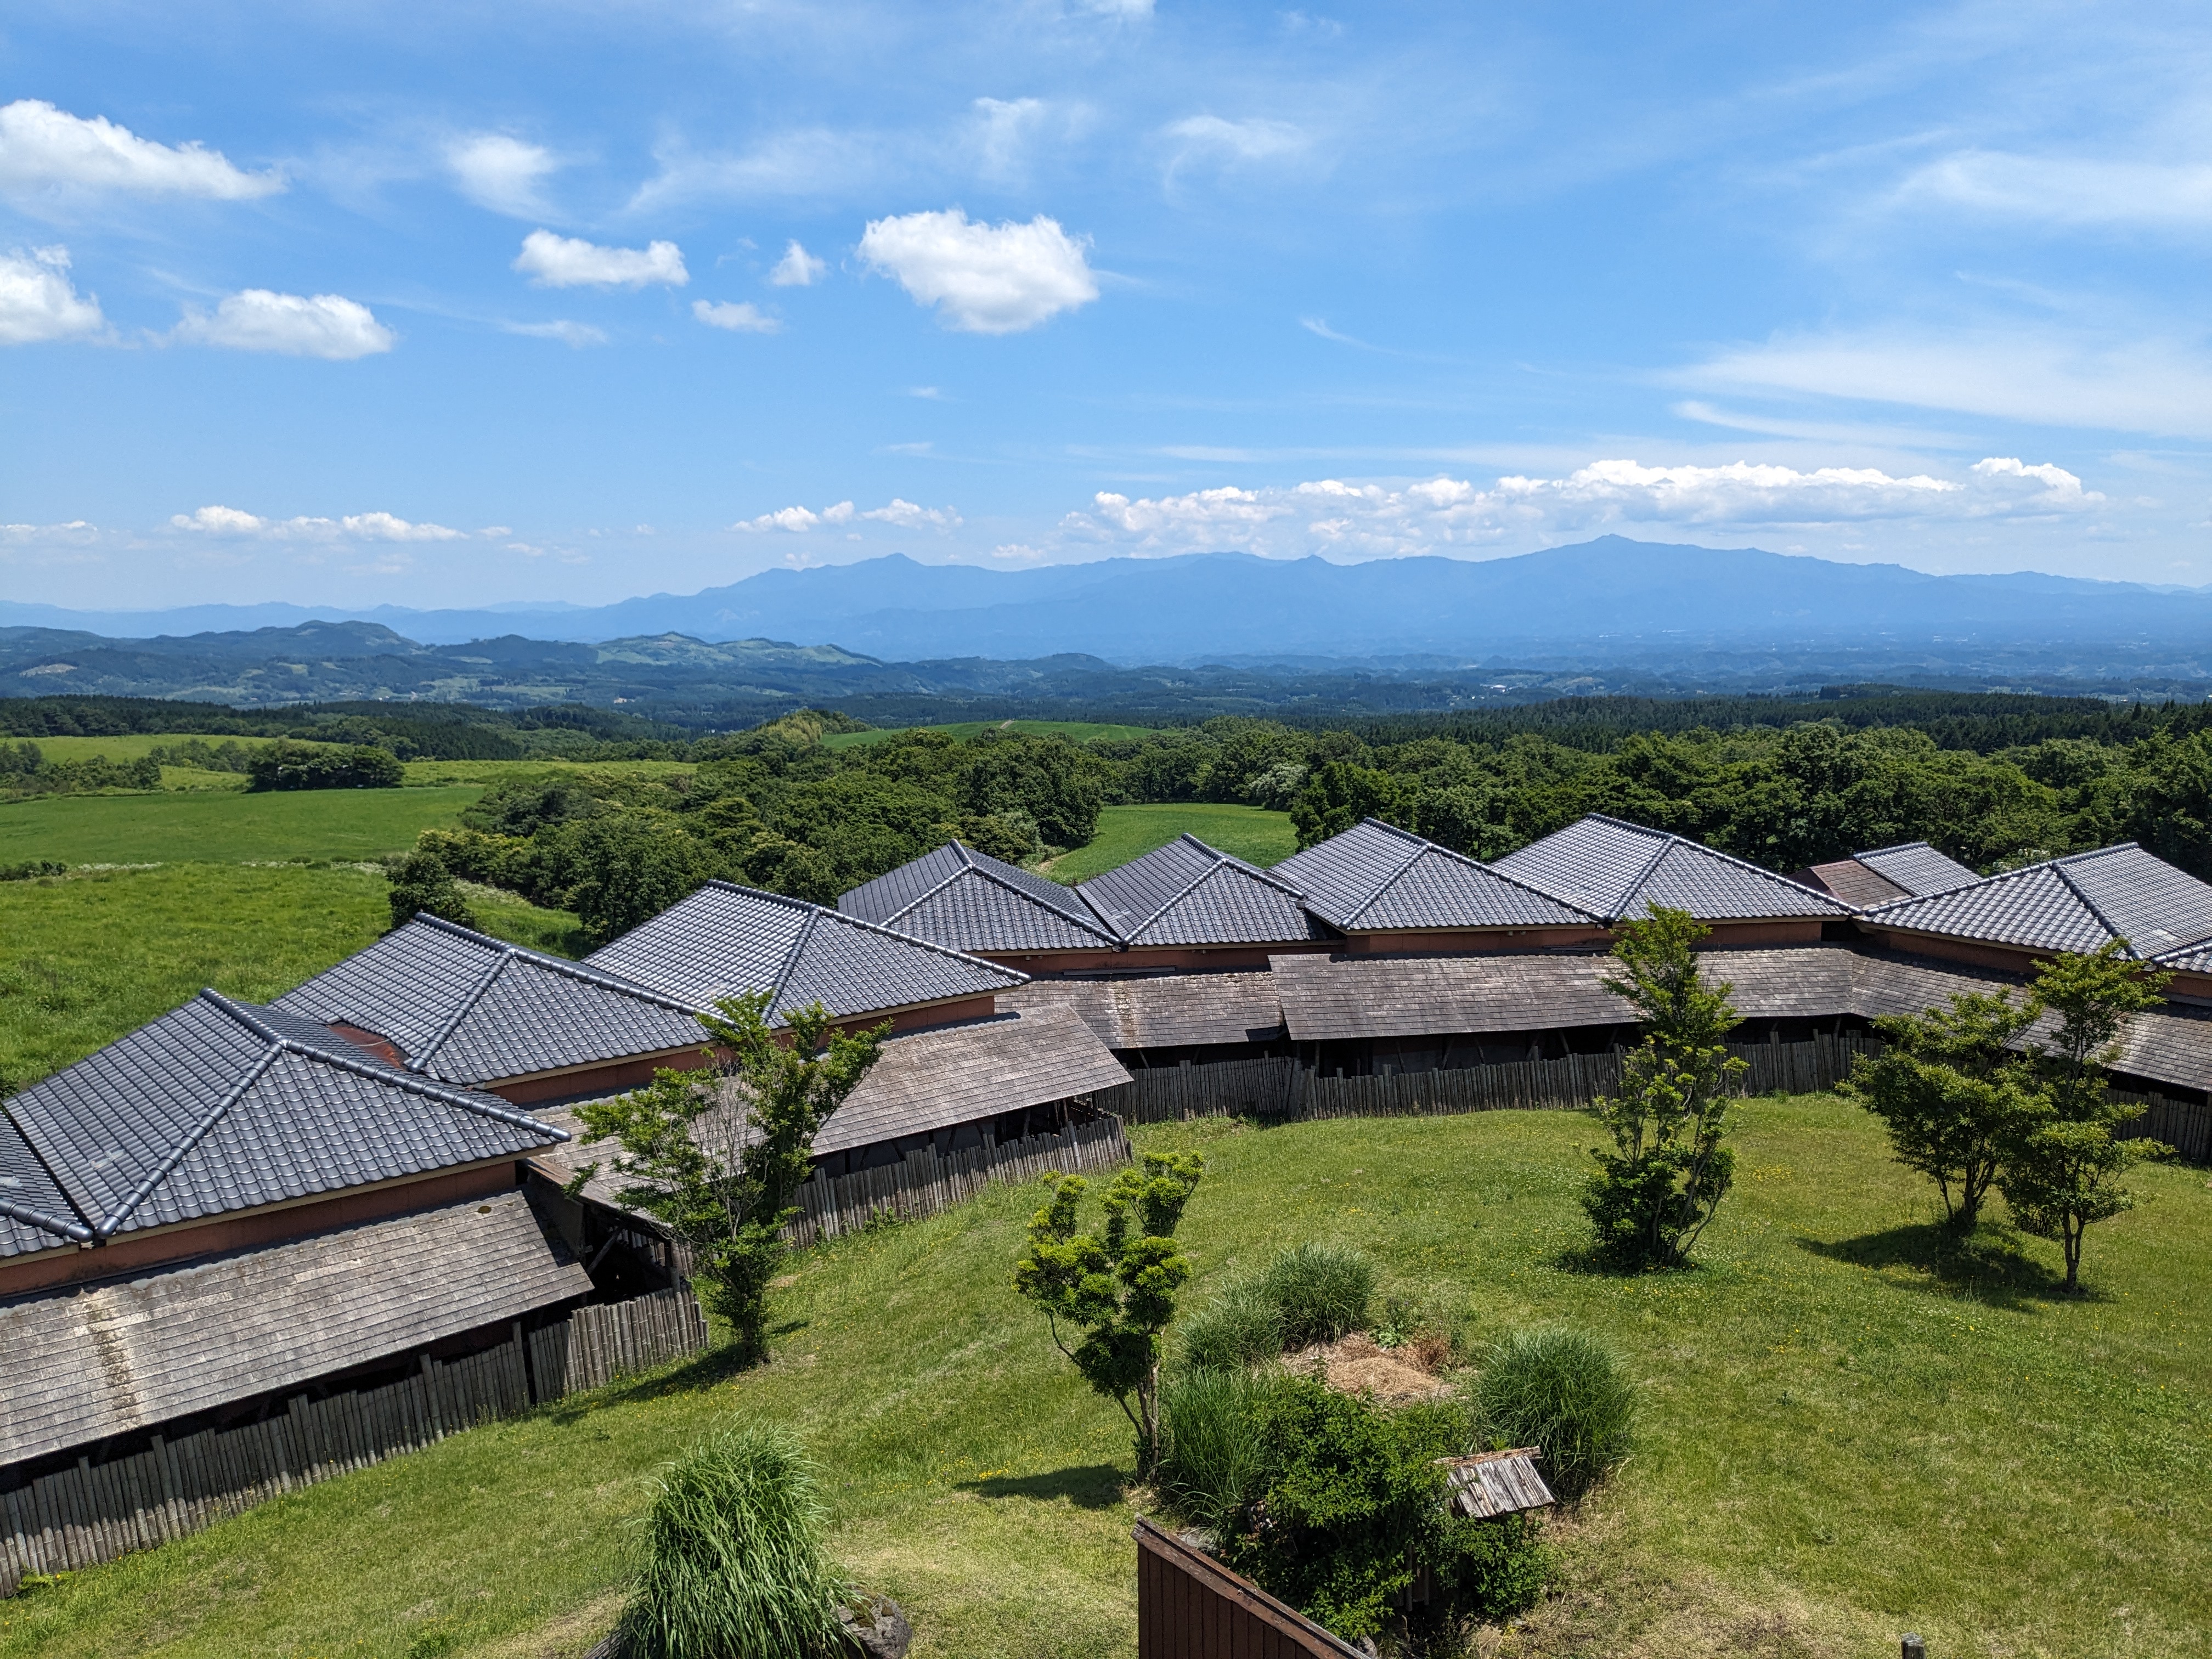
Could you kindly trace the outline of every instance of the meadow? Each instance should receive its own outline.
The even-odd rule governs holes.
[[[877,728],[860,732],[827,734],[821,739],[825,748],[836,749],[866,746],[891,739],[907,729],[921,729],[940,732],[962,742],[991,730],[1006,731],[1040,736],[1059,735],[1078,743],[1096,739],[1134,740],[1155,735],[1155,728],[1122,724],[1019,719],[999,721],[980,720],[936,725],[919,728]]]
[[[1072,884],[1116,867],[1188,833],[1224,852],[1264,868],[1297,852],[1296,835],[1287,813],[1242,805],[1197,803],[1111,806],[1103,809],[1094,840],[1040,867],[1054,880]]]
[[[1209,1170],[1182,1226],[1202,1298],[1286,1243],[1328,1237],[1371,1251],[1386,1281],[1456,1321],[1473,1346],[1511,1328],[1564,1322],[1599,1333],[1623,1353],[1645,1401],[1639,1449],[1614,1479],[1551,1525],[1562,1571],[1553,1598],[1480,1650],[1547,1659],[1595,1653],[1675,1659],[1722,1651],[1812,1659],[1894,1652],[1900,1630],[1922,1631],[1933,1653],[2162,1659],[2212,1655],[2212,1507],[2202,1502],[2201,1465],[2212,1419],[2212,1203],[2202,1170],[2151,1166],[2136,1177],[2148,1201],[2093,1233],[2082,1297],[2057,1294],[2054,1248],[1990,1227],[1960,1251],[1940,1247],[1925,1186],[1890,1163],[1877,1127],[1856,1108],[1822,1096],[1747,1102],[1736,1139],[1741,1177],[1688,1272],[1618,1278],[1582,1267],[1573,1188],[1594,1128],[1577,1113],[1516,1113],[1260,1127],[1218,1120],[1138,1128],[1139,1147],[1200,1149]],[[0,1656],[466,1656],[487,1659],[583,1655],[613,1620],[623,1562],[656,1466],[713,1425],[753,1417],[787,1420],[807,1437],[826,1469],[836,1553],[867,1585],[897,1597],[918,1626],[917,1657],[1129,1655],[1133,1632],[1131,1444],[1118,1411],[1085,1391],[1007,1276],[1039,1188],[999,1188],[938,1218],[852,1237],[801,1255],[779,1302],[774,1363],[736,1374],[712,1354],[296,1494],[193,1538],[0,1604]]]
[[[415,788],[246,793],[150,793],[35,797],[0,805],[0,865],[41,858],[74,865],[172,862],[374,859],[407,849],[422,829],[452,824],[483,790],[472,785]]]

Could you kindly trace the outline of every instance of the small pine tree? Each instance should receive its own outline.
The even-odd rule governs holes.
[[[1605,981],[1607,989],[1637,1006],[1644,1027],[1644,1040],[1625,1057],[1620,1092],[1593,1102],[1593,1109],[1613,1136],[1614,1150],[1592,1149],[1598,1168],[1584,1183],[1582,1201],[1595,1226],[1598,1255],[1622,1267],[1675,1266],[1683,1262],[1732,1182],[1733,1153],[1722,1145],[1731,1087],[1748,1066],[1726,1054],[1725,1035],[1739,1023],[1729,1000],[1732,985],[1705,983],[1694,945],[1710,932],[1686,912],[1653,905],[1648,919],[1628,924],[1613,951],[1625,973]]]
[[[476,918],[460,892],[447,866],[435,851],[420,845],[388,867],[390,913],[392,928],[398,929],[419,913],[428,913],[463,927],[476,927]]]
[[[1157,1462],[1159,1449],[1158,1389],[1161,1336],[1174,1316],[1176,1296],[1192,1271],[1172,1237],[1205,1167],[1201,1155],[1147,1153],[1141,1170],[1122,1170],[1105,1194],[1103,1227],[1092,1233],[1077,1231],[1079,1206],[1089,1183],[1081,1176],[1058,1177],[1050,1203],[1035,1213],[1012,1279],[1016,1291],[1044,1308],[1053,1342],[1098,1393],[1116,1401],[1137,1433],[1139,1455],[1147,1469]],[[1084,1333],[1072,1349],[1061,1335],[1062,1320]]]

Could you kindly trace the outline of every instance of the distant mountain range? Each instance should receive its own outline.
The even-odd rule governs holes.
[[[1079,653],[1120,665],[1412,660],[1440,669],[1535,655],[1564,662],[1656,665],[1705,652],[1796,654],[1844,650],[2086,673],[2115,653],[2130,669],[2192,675],[2212,647],[2212,592],[2034,574],[1934,576],[1901,568],[1606,538],[1483,562],[1425,556],[1344,565],[1223,553],[1008,570],[918,563],[901,555],[807,570],[775,569],[690,596],[659,594],[598,607],[514,605],[451,611],[206,605],[155,612],[81,612],[0,601],[0,624],[136,639],[337,623],[380,624],[404,641],[442,647],[506,636],[591,645],[678,634],[707,644],[788,641],[892,663],[979,657],[1008,661]]]

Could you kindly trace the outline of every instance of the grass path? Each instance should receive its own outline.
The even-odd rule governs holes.
[[[1183,1228],[1206,1294],[1285,1243],[1341,1237],[1376,1253],[1389,1283],[1448,1307],[1480,1339],[1522,1324],[1566,1320],[1606,1334],[1644,1383],[1649,1412],[1640,1453],[1582,1514],[1562,1522],[1566,1587],[1500,1651],[1674,1657],[1725,1651],[1827,1659],[1894,1650],[1898,1631],[1920,1629],[1936,1653],[2198,1659],[2212,1652],[2212,1516],[2200,1474],[2212,1425],[2212,1201],[2203,1170],[2151,1167],[2137,1177],[2150,1201],[2092,1235],[2083,1299],[2056,1297],[2052,1247],[1990,1232],[1963,1259],[1936,1251],[1923,1189],[1890,1164],[1871,1121],[1830,1097],[1748,1103],[1737,1143],[1742,1176],[1692,1273],[1626,1279],[1577,1272],[1565,1254],[1582,1231],[1571,1194],[1592,1127],[1577,1115],[1532,1113],[1253,1127],[1216,1122],[1139,1129],[1140,1146],[1201,1145],[1211,1168]],[[795,1423],[824,1460],[842,1557],[915,1617],[918,1656],[1127,1656],[1133,1642],[1127,1431],[1111,1406],[1086,1395],[1006,1281],[1034,1189],[997,1189],[947,1215],[840,1242],[805,1256],[781,1303],[776,1363],[733,1377],[708,1360],[500,1425],[287,1499],[204,1534],[0,1606],[0,1656],[576,1656],[604,1633],[650,1469],[714,1422],[758,1414]]]
[[[1264,867],[1283,860],[1297,850],[1288,814],[1249,806],[1200,803],[1107,806],[1101,812],[1097,834],[1091,842],[1053,861],[1044,872],[1056,880],[1071,884],[1116,867],[1188,833],[1221,851]]]

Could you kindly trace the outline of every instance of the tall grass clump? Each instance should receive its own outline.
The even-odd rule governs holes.
[[[1329,1341],[1365,1327],[1377,1275],[1373,1262],[1364,1253],[1346,1245],[1310,1241],[1278,1254],[1261,1273],[1255,1287],[1279,1314],[1285,1346],[1294,1347]]]
[[[1273,1303],[1251,1285],[1238,1285],[1193,1312],[1183,1321],[1180,1330],[1182,1366],[1188,1370],[1240,1370],[1278,1357],[1284,1348],[1282,1319]]]
[[[642,1528],[642,1563],[622,1623],[626,1653],[638,1659],[807,1659],[833,1650],[840,1630],[836,1613],[849,1589],[841,1571],[825,1559],[820,1545],[826,1516],[813,1467],[796,1437],[780,1426],[754,1425],[712,1435],[663,1470]]]
[[[1490,1346],[1473,1388],[1472,1407],[1481,1436],[1496,1444],[1540,1447],[1549,1481],[1564,1497],[1580,1494],[1626,1457],[1632,1447],[1637,1407],[1636,1391],[1611,1350],[1596,1339],[1579,1331],[1551,1328],[1511,1334]]]
[[[1164,1382],[1161,1400],[1164,1448],[1155,1472],[1156,1483],[1179,1513],[1217,1531],[1261,1492],[1268,1472],[1260,1425],[1260,1407],[1275,1380],[1243,1370],[1205,1369],[1185,1371]]]

